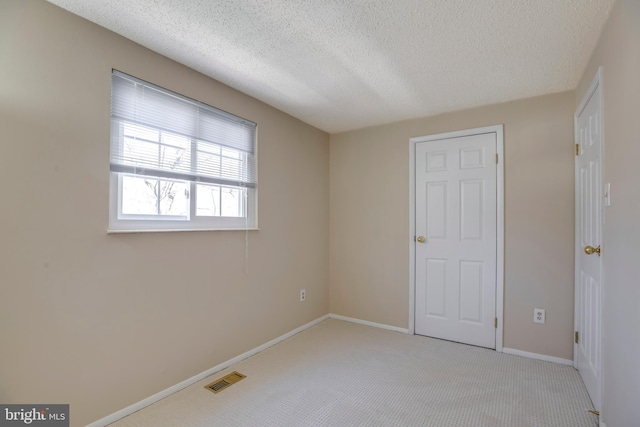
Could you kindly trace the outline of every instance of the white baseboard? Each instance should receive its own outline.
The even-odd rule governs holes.
[[[268,348],[285,340],[290,337],[323,321],[331,316],[327,314],[270,341],[211,368],[164,390],[138,402],[92,423],[87,425],[87,427],[102,427],[106,426],[146,407],[203,379],[256,354]]]
[[[344,316],[335,314],[328,314],[329,318],[351,322],[374,327],[403,333],[408,334],[409,330],[405,328],[401,328],[384,324],[377,323],[359,319]]]
[[[573,360],[565,359],[557,357],[540,354],[528,352],[520,350],[508,348],[503,348],[503,353],[521,356],[529,358],[542,360],[565,365],[569,365],[573,366]]]

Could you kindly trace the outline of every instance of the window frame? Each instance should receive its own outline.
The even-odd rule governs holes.
[[[177,135],[182,134],[144,124],[135,123],[120,119],[114,119],[113,112],[111,116],[109,199],[109,233],[181,231],[257,230],[257,159],[258,155],[257,138],[257,124],[187,97],[127,75],[114,69],[112,75],[125,76],[180,99],[192,102],[243,123],[251,123],[254,127],[251,152],[245,152],[230,145],[188,136],[189,152],[192,172],[198,170],[197,157],[200,143],[211,144],[218,147],[222,167],[222,154],[224,150],[237,151],[240,165],[254,179],[251,185],[242,185],[242,181],[225,183],[223,178],[218,179],[212,176],[213,182],[207,179],[201,180],[196,175],[184,180],[171,174],[181,175],[168,169],[166,173],[159,171],[159,176],[147,171],[142,174],[136,174],[129,171],[118,170],[119,164],[113,164],[113,150],[120,154],[124,153],[125,137],[124,127],[127,122],[135,126],[142,126],[159,132],[159,142],[147,141],[161,146],[167,144],[162,142],[162,133]],[[124,176],[145,177],[167,181],[174,181],[186,184],[188,195],[186,215],[127,214],[123,212],[123,180]],[[221,192],[224,187],[238,189],[242,199],[238,204],[241,217],[222,216],[222,194],[220,194],[220,216],[197,215],[197,185],[209,185],[219,187]]]

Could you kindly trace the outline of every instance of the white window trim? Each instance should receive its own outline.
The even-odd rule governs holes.
[[[121,204],[121,194],[119,190],[119,173],[110,172],[110,199],[109,203],[110,209],[108,233],[170,232],[181,231],[207,231],[258,230],[256,216],[257,210],[255,204],[246,206],[249,213],[247,217],[207,217],[193,215],[187,219],[163,216],[156,217],[149,215],[129,216],[132,218],[118,218]],[[247,203],[250,204],[257,199],[257,189],[248,189]],[[190,201],[192,213],[195,208],[192,201],[196,199],[191,196]],[[250,217],[253,211],[253,218]]]
[[[229,185],[233,188],[243,188],[246,192],[246,199],[243,204],[244,216],[240,217],[206,216],[196,216],[196,190],[197,180],[176,180],[187,184],[189,193],[189,207],[187,215],[183,216],[149,215],[122,215],[122,177],[128,173],[117,171],[110,171],[109,188],[109,218],[108,233],[170,232],[181,231],[209,231],[258,230],[257,223],[257,143],[254,138],[253,151],[255,184],[245,187],[241,185]],[[121,130],[118,130],[118,144],[123,144],[123,136]],[[204,105],[214,110],[221,111],[212,107]],[[237,117],[237,119],[246,122],[243,118]],[[224,184],[211,184],[216,185],[227,186]],[[257,138],[257,128],[254,134]],[[223,114],[229,115],[229,113],[221,112]],[[159,178],[171,180],[171,178]],[[114,132],[113,125],[111,131]]]

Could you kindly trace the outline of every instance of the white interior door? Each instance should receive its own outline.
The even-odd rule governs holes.
[[[601,92],[599,80],[588,94],[588,99],[583,109],[579,110],[576,120],[576,136],[578,147],[576,187],[576,305],[575,309],[576,327],[575,363],[582,377],[596,410],[600,408],[601,370],[601,263],[600,255],[603,189],[601,175],[602,124],[601,109]]]
[[[415,333],[490,348],[496,348],[496,325],[497,195],[497,138],[494,132],[415,143],[415,230],[416,234],[415,255]]]

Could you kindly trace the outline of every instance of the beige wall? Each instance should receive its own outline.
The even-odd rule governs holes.
[[[603,398],[602,419],[610,427],[640,426],[640,413],[637,406],[640,401],[640,264],[640,168],[637,163],[640,156],[640,134],[636,127],[640,118],[640,3],[636,0],[618,0],[612,11],[608,22],[576,92],[575,107],[581,102],[599,66],[603,66],[604,128],[604,182],[611,183],[612,205],[605,208],[602,249],[604,266],[603,333]]]
[[[42,0],[0,1],[0,145],[0,179],[2,191],[0,222],[0,403],[71,403],[72,425],[79,426],[97,420],[328,313],[328,245],[329,135]],[[257,122],[259,127],[259,231],[249,233],[249,273],[245,273],[245,232],[186,232],[107,235],[108,205],[110,89],[112,67]],[[306,287],[307,302],[298,303],[298,290]]]
[[[574,173],[573,128],[574,92],[557,94],[332,135],[330,153],[330,309],[332,313],[408,328],[409,269],[409,138],[419,136],[498,124],[505,124],[505,298],[504,347],[568,359],[572,358],[573,304]],[[534,307],[546,309],[547,321],[544,325],[532,323]]]

